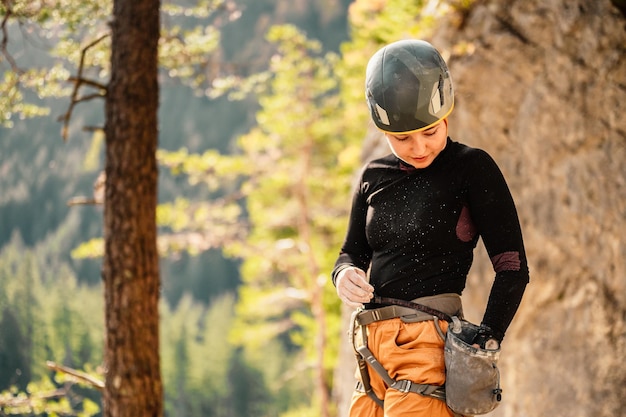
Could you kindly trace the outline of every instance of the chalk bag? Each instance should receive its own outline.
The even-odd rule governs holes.
[[[446,370],[446,381],[445,386],[447,406],[458,414],[467,415],[476,415],[485,414],[496,408],[501,400],[500,374],[497,365],[501,349],[489,350],[472,347],[472,342],[478,331],[478,326],[457,317],[453,317],[448,329],[445,340],[444,354]]]

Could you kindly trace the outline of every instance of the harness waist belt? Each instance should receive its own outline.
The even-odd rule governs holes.
[[[408,306],[392,304],[384,307],[363,310],[357,315],[356,319],[357,325],[367,325],[377,321],[386,320],[399,317],[405,322],[416,322],[432,320],[434,315],[427,311],[422,311]],[[446,293],[433,296],[423,297],[412,300],[412,303],[420,304],[439,313],[436,317],[443,315],[463,317],[461,297],[457,294],[453,293]],[[397,300],[398,302],[403,300]]]
[[[383,320],[386,320],[399,317],[408,322],[415,322],[432,320],[433,316],[428,314],[411,308],[394,305],[374,309],[364,310],[359,313],[356,318],[357,325],[367,325],[371,323]]]

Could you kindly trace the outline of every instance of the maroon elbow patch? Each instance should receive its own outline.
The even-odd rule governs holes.
[[[491,257],[491,261],[495,272],[510,271],[519,271],[521,264],[520,259],[519,252],[515,251],[509,251]]]

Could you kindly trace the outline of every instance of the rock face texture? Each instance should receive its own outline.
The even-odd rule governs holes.
[[[500,365],[504,391],[502,404],[489,416],[565,416],[614,417],[626,414],[626,18],[610,0],[477,0],[465,15],[448,16],[430,41],[446,54],[456,90],[456,107],[450,118],[450,134],[454,139],[487,150],[501,166],[516,201],[523,228],[532,279],[521,306],[504,342]],[[480,243],[464,297],[466,314],[471,321],[480,322],[494,273]],[[367,144],[372,156],[387,145],[373,146],[370,139]]]
[[[585,1],[554,0],[478,1],[457,31],[443,25],[432,41],[451,51],[449,62],[456,88],[458,105],[451,119],[452,137],[489,151],[500,164],[517,202],[531,271],[531,283],[503,346],[502,363],[504,402],[492,416],[626,416],[626,258],[626,19],[609,0]],[[486,256],[481,256],[470,278],[466,303],[475,320],[480,321],[493,272]]]

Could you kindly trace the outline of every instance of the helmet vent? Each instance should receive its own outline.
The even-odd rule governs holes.
[[[380,120],[380,122],[386,125],[390,125],[390,123],[388,115],[386,111],[376,103],[375,102],[376,112]]]
[[[442,89],[441,86],[441,77],[438,83],[433,84],[433,89],[431,95],[430,106],[430,110],[429,108],[431,114],[436,116],[442,108],[443,102],[441,94]]]

